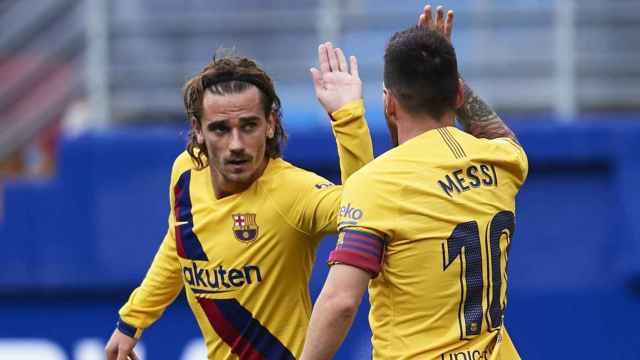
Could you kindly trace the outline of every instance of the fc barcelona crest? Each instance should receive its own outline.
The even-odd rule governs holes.
[[[233,214],[233,231],[235,238],[243,242],[250,242],[256,240],[258,233],[259,228],[256,222],[256,214],[248,213],[243,214]]]

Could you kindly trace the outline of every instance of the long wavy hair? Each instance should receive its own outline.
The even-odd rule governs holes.
[[[183,89],[183,98],[187,117],[190,123],[195,119],[197,126],[202,126],[203,106],[203,101],[206,90],[217,95],[235,94],[243,92],[252,86],[256,87],[260,92],[262,106],[266,117],[273,116],[275,128],[274,136],[266,140],[265,155],[271,158],[281,157],[281,151],[287,139],[282,123],[281,102],[276,93],[273,81],[264,70],[260,68],[254,60],[230,54],[224,54],[220,56],[216,55],[197,75],[187,81]],[[206,144],[197,142],[195,129],[193,124],[188,135],[187,151],[198,169],[206,168],[209,164]]]

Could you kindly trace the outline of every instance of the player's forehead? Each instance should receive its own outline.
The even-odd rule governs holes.
[[[214,93],[209,90],[206,91],[203,99],[203,122],[206,123],[214,121],[227,120],[235,120],[245,118],[265,119],[265,115],[263,110],[260,91],[256,87],[252,86],[241,92],[225,94],[223,95]]]

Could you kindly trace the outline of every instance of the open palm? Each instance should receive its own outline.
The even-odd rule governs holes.
[[[319,45],[318,53],[320,69],[312,68],[311,71],[315,90],[317,98],[328,113],[332,113],[348,103],[362,98],[362,83],[359,77],[357,59],[353,56],[350,57],[348,64],[344,54],[340,48],[334,48],[330,42]]]
[[[445,19],[445,13],[443,5],[436,8],[436,16],[433,20],[432,11],[432,5],[426,5],[419,17],[418,26],[428,29],[434,30],[441,34],[452,44],[452,34],[454,23],[454,12],[451,10],[447,11]]]

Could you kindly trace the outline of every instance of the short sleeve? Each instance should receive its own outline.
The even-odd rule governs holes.
[[[528,173],[528,159],[525,151],[523,147],[518,143],[512,139],[509,138],[505,140],[512,146],[516,149],[517,156],[518,160],[518,164],[521,172],[519,177],[521,180],[521,185],[526,180]]]
[[[392,219],[396,212],[395,200],[398,194],[394,195],[392,191],[387,191],[396,187],[381,175],[372,174],[370,171],[362,171],[355,174],[346,183],[343,187],[339,208],[337,213],[338,231],[350,227],[357,227],[366,229],[370,229],[384,238],[392,238],[394,235],[394,222]]]
[[[331,265],[339,263],[357,267],[370,273],[375,277],[381,270],[385,246],[394,237],[393,220],[396,211],[393,201],[384,189],[385,184],[369,174],[365,173],[357,173],[345,183],[337,216],[339,235],[336,247],[330,255],[328,263]]]
[[[504,169],[508,170],[515,180],[518,187],[524,183],[528,174],[528,159],[524,149],[521,145],[511,138],[498,138],[489,140],[494,146],[494,155],[506,162],[508,166],[503,166]]]

